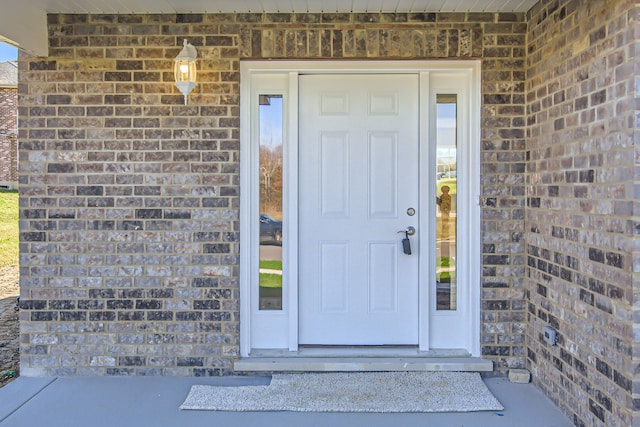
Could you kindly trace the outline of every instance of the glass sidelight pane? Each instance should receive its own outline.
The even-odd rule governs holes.
[[[456,255],[456,246],[457,166],[457,95],[452,94],[437,95],[436,140],[437,163],[436,174],[437,195],[436,204],[436,310],[457,310]]]
[[[282,95],[259,95],[259,102],[259,173],[260,181],[259,204],[260,208],[259,223],[259,251],[260,257],[259,270],[259,310],[282,310],[282,282],[283,206],[283,100]]]

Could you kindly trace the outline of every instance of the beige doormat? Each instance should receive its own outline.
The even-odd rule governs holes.
[[[419,412],[462,412],[500,410],[504,409],[488,389],[478,373],[458,372],[361,372],[355,373],[274,374],[269,386],[224,386],[194,385],[180,409],[188,410],[237,411],[298,411],[321,412],[373,412],[388,413]]]

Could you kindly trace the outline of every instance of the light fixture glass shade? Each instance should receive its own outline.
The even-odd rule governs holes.
[[[184,96],[184,103],[187,104],[187,97],[196,85],[197,70],[196,67],[197,51],[195,47],[189,43],[184,38],[183,48],[174,60],[174,67],[175,85]]]

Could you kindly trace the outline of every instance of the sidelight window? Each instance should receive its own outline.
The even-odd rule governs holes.
[[[436,157],[437,161],[436,174],[436,265],[436,310],[457,310],[456,254],[457,228],[457,198],[458,190],[457,169],[458,165],[457,154],[457,136],[458,132],[457,115],[457,95],[438,94],[436,98]]]
[[[259,234],[259,310],[282,310],[283,292],[283,259],[282,255],[283,233],[283,95],[259,95],[259,102]]]

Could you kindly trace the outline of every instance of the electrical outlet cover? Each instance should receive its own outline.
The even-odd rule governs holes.
[[[553,328],[550,326],[545,326],[544,329],[544,338],[547,343],[553,346],[555,346],[557,342],[557,331]]]

